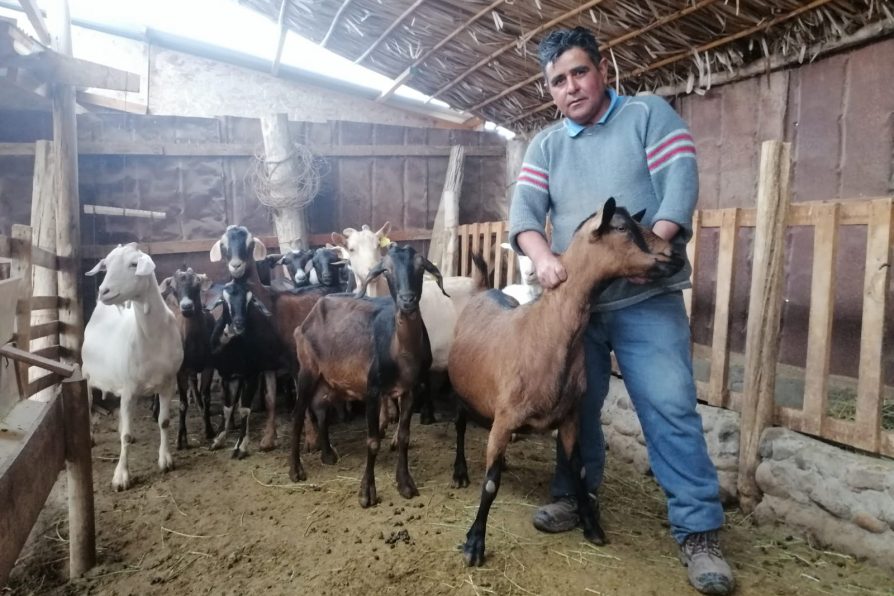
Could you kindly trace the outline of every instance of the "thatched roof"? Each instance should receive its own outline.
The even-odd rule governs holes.
[[[852,42],[890,33],[894,23],[894,0],[815,0],[811,2],[758,0],[237,0],[243,4],[339,54],[477,116],[517,130],[536,130],[558,116],[542,81],[535,50],[544,33],[556,27],[590,26],[597,35],[608,59],[614,66],[611,76],[627,94],[658,90],[664,93],[705,89],[723,73],[722,81],[736,78],[751,63],[778,64],[813,59],[818,52],[839,47],[855,35]]]

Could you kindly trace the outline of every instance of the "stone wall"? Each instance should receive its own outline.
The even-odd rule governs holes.
[[[855,453],[780,427],[770,427],[762,436],[759,466],[755,477],[764,496],[753,516],[758,523],[783,523],[811,537],[817,544],[867,559],[894,571],[894,461]],[[623,381],[612,377],[602,416],[603,429],[611,455],[631,464],[639,473],[647,474],[650,469],[642,431]],[[718,469],[722,499],[725,504],[734,503],[738,495],[736,487],[740,421],[739,413],[699,404],[709,453]]]
[[[761,443],[761,462],[757,469],[756,480],[765,497],[755,511],[755,519],[760,523],[780,521],[809,534],[821,544],[868,559],[894,571],[894,461],[866,456],[850,452],[783,428],[773,427],[764,432]]]

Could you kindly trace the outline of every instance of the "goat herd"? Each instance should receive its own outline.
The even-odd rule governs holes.
[[[83,341],[83,370],[91,389],[120,396],[120,456],[111,482],[115,491],[129,488],[128,449],[133,440],[131,418],[134,396],[158,394],[156,415],[160,432],[158,466],[163,473],[174,466],[168,443],[171,397],[179,389],[180,419],[177,448],[187,447],[186,416],[190,389],[202,409],[205,435],[214,449],[223,446],[232,427],[239,426],[232,457],[241,458],[248,454],[251,402],[263,380],[267,418],[259,449],[268,451],[276,446],[275,402],[277,372],[288,371],[297,391],[291,438],[290,477],[295,482],[307,479],[300,457],[302,430],[307,450],[318,445],[323,463],[334,464],[338,457],[329,440],[330,405],[362,400],[367,423],[367,458],[359,493],[361,507],[377,504],[374,463],[388,422],[398,418],[392,446],[398,448],[397,486],[405,499],[418,495],[407,458],[413,401],[422,400],[422,420],[432,420],[431,402],[422,398],[436,389],[438,373],[446,373],[458,402],[456,456],[452,482],[456,488],[470,485],[463,442],[468,416],[491,423],[479,510],[465,542],[464,555],[469,566],[483,564],[487,515],[499,489],[504,452],[513,432],[524,427],[540,431],[557,428],[561,443],[576,470],[582,471],[576,444],[578,402],[584,387],[582,332],[588,318],[591,292],[608,279],[631,276],[659,277],[675,273],[683,264],[667,243],[639,225],[637,220],[609,199],[601,210],[582,222],[562,260],[569,278],[556,288],[539,291],[531,264],[521,262],[523,287],[486,291],[487,269],[482,257],[476,254],[473,278],[443,277],[435,266],[411,247],[388,243],[388,223],[375,233],[367,226],[331,234],[336,246],[267,256],[265,247],[243,226],[229,226],[210,251],[210,261],[225,261],[231,280],[214,286],[206,276],[182,268],[158,285],[153,260],[132,244],[114,249],[86,275],[105,272]],[[600,545],[606,540],[590,499],[580,498],[584,536]],[[217,433],[209,418],[210,387],[213,370],[221,377],[224,422]],[[202,293],[211,292],[210,310],[203,305]],[[271,268],[289,275],[267,277]]]

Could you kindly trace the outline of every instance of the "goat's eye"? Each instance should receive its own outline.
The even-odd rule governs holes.
[[[628,228],[627,227],[626,225],[620,225],[616,227],[617,231],[622,232],[626,232]]]
[[[136,268],[137,267],[137,263],[136,262],[132,262],[129,266],[132,268]]]

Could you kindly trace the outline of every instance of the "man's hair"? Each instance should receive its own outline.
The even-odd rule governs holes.
[[[554,30],[541,41],[538,48],[538,52],[541,69],[545,72],[546,66],[555,61],[566,51],[575,47],[582,48],[589,56],[597,67],[601,60],[598,42],[592,32],[587,28],[579,26],[572,29],[562,29]]]

